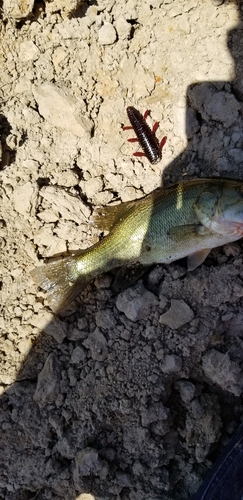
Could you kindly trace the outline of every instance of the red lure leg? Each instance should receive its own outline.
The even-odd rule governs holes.
[[[143,117],[143,118],[145,122],[147,118],[150,113],[150,110],[146,110]]]
[[[162,150],[162,149],[165,144],[167,140],[167,136],[164,136],[160,142],[159,145],[160,149]],[[152,129],[152,133],[155,134],[159,126],[159,122],[155,122]],[[146,111],[143,118],[144,118],[145,121],[146,119],[149,114],[149,110],[146,110]]]
[[[154,126],[153,124],[152,132],[155,134],[159,126],[159,122],[155,122]]]
[[[122,129],[125,130],[133,129],[133,127],[131,126],[123,126]]]
[[[146,154],[142,152],[137,152],[133,153],[133,156],[142,157],[142,156],[146,156]]]
[[[162,149],[165,144],[167,140],[167,136],[164,136],[160,142],[159,146],[161,150],[162,150]]]

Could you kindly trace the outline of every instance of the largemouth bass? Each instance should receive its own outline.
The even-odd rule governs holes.
[[[53,311],[58,312],[65,308],[71,301],[75,299],[88,283],[103,273],[121,266],[134,266],[141,265],[146,266],[157,263],[170,263],[184,257],[188,257],[188,269],[193,270],[204,261],[211,249],[239,239],[243,236],[243,181],[223,179],[202,178],[183,182],[171,186],[158,189],[140,199],[100,209],[94,217],[94,221],[102,231],[108,230],[109,234],[103,239],[87,249],[76,252],[67,257],[50,262],[34,269],[31,274],[38,285],[48,292],[49,304]]]

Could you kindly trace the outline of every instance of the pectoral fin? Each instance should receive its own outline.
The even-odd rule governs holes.
[[[210,252],[210,249],[203,249],[188,256],[187,261],[187,267],[189,271],[191,271],[198,267],[199,265],[203,263],[203,262],[206,258]]]

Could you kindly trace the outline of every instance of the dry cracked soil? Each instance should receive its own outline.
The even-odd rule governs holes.
[[[191,178],[219,176],[242,179],[243,157],[243,112],[242,24],[243,8],[240,1],[186,0],[99,0],[95,1],[69,0],[2,0],[0,15],[0,124],[1,146],[0,189],[1,306],[0,321],[0,499],[8,500],[190,500],[213,463],[242,419],[243,356],[243,247],[240,241],[213,250],[201,266],[189,274],[184,261],[152,268],[131,287],[116,294],[112,290],[113,274],[105,274],[89,285],[65,315],[55,316],[49,309],[45,294],[31,280],[30,271],[46,258],[58,253],[90,247],[101,236],[98,228],[91,223],[94,208],[109,203],[136,199],[160,186]],[[152,166],[146,158],[132,156],[137,146],[127,141],[130,133],[121,127],[128,124],[125,107],[133,105],[143,113],[147,108],[151,111],[148,123],[160,122],[157,137],[168,136],[161,162]]]

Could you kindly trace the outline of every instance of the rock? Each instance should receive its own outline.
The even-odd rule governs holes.
[[[224,354],[214,349],[212,349],[205,354],[202,359],[202,367],[205,375],[215,383],[219,385],[223,389],[229,391],[237,396],[241,395],[242,391],[243,383],[243,379],[240,368],[236,362],[230,360],[228,353]]]
[[[199,111],[203,118],[209,117],[213,120],[220,122],[227,128],[234,124],[238,116],[240,109],[240,105],[236,99],[233,94],[225,91],[217,91],[215,87],[211,84],[207,82],[200,84],[196,85],[188,91],[190,100],[194,108]]]
[[[65,95],[65,93],[58,87],[50,83],[43,83],[42,85],[33,87],[33,93],[39,108],[39,112],[44,118],[47,121],[52,125],[68,131],[81,138],[90,136],[93,124],[91,120],[82,116],[78,112],[78,105],[73,99]]]
[[[146,427],[152,423],[155,422],[159,420],[166,420],[168,417],[169,413],[169,409],[164,406],[162,402],[158,402],[160,403],[155,403],[149,406],[149,407],[142,411],[141,416],[141,422],[143,427]]]
[[[50,14],[52,14],[60,11],[62,15],[62,17],[68,17],[72,14],[82,5],[83,1],[84,0],[48,0],[45,2],[46,8],[46,12]]]
[[[77,489],[83,488],[83,484],[82,477],[90,477],[99,476],[100,480],[101,479],[105,480],[108,473],[108,468],[105,460],[101,460],[96,450],[90,447],[87,447],[82,450],[77,452],[75,458],[75,464],[73,472],[73,478]]]
[[[101,469],[101,465],[98,453],[95,449],[91,448],[88,447],[78,452],[75,457],[75,465],[76,473],[78,469],[78,475],[82,477],[84,476],[88,476],[97,475]]]
[[[223,249],[226,256],[231,256],[236,257],[240,255],[241,249],[239,244],[235,242],[234,242],[224,245]]]
[[[43,331],[47,334],[52,336],[58,343],[62,343],[68,332],[68,328],[66,323],[58,318],[58,317],[47,311],[43,311],[33,316],[29,319],[29,323],[34,326]]]
[[[78,328],[81,330],[87,329],[88,325],[87,319],[84,317],[82,317],[78,319]]]
[[[20,19],[28,17],[32,12],[34,5],[34,0],[4,0],[3,3],[3,10],[4,18],[8,18],[8,17],[16,19]]]
[[[74,327],[74,328],[69,329],[67,336],[70,340],[75,341],[84,339],[88,336],[88,332],[87,330],[83,330]]]
[[[176,382],[175,387],[178,388],[180,395],[181,398],[184,403],[189,403],[193,398],[195,394],[196,390],[196,388],[194,384],[189,381],[184,380],[180,380]]]
[[[23,63],[29,61],[34,61],[38,59],[40,51],[33,41],[29,40],[30,41],[25,41],[21,42],[19,49],[19,57],[20,59]]]
[[[28,182],[17,188],[14,190],[13,197],[14,207],[17,212],[22,215],[26,218],[27,216],[35,206],[37,199],[37,190],[31,182]]]
[[[162,266],[156,266],[149,274],[147,279],[148,283],[148,286],[152,288],[153,289],[157,289],[164,275],[164,270]]]
[[[115,480],[119,487],[123,488],[127,487],[131,487],[133,482],[130,475],[121,471],[117,471]]]
[[[217,442],[220,435],[220,429],[222,425],[220,414],[220,408],[218,398],[206,393],[199,399],[194,399],[188,407],[189,411],[185,421],[186,439],[187,445],[195,447],[195,456],[198,463],[203,462],[208,454],[211,446],[213,443]]]
[[[223,4],[224,2],[224,0],[211,0],[212,4],[217,7]]]
[[[38,218],[42,220],[47,223],[55,222],[59,220],[59,214],[57,210],[47,209],[43,211],[38,213]]]
[[[119,39],[120,39],[124,40],[129,38],[131,30],[131,24],[129,24],[123,16],[120,16],[116,21],[116,27]]]
[[[62,431],[60,434],[60,437],[55,446],[55,451],[58,451],[62,457],[64,457],[68,459],[73,459],[75,455],[73,444],[69,436],[65,437],[62,435]]]
[[[133,321],[136,321],[147,317],[152,307],[158,305],[158,300],[156,296],[152,293],[145,289],[145,288],[141,282],[119,294],[116,301],[116,305],[117,309],[125,314],[127,318]]]
[[[55,70],[57,74],[61,72],[62,68],[62,65],[66,62],[67,58],[67,52],[61,47],[57,47],[54,51],[52,57],[53,64],[55,68]]]
[[[171,299],[171,306],[168,311],[161,315],[159,319],[159,322],[168,326],[172,329],[177,329],[182,326],[189,322],[194,318],[194,314],[190,307],[182,300],[177,300]]]
[[[162,366],[161,368],[163,373],[169,374],[172,373],[180,372],[180,371],[182,367],[182,360],[179,356],[172,354],[170,355],[168,354],[164,357]]]
[[[197,420],[202,419],[205,414],[207,410],[206,410],[205,406],[201,404],[200,400],[196,399],[194,399],[191,404],[190,407],[190,411],[193,418]]]
[[[55,354],[51,353],[46,360],[43,368],[38,376],[37,386],[33,398],[37,402],[42,404],[46,403],[50,403],[55,401],[59,393],[59,383],[61,375],[61,369],[60,364]]]
[[[104,310],[100,310],[96,312],[95,318],[97,326],[102,328],[104,329],[108,329],[114,327],[116,324],[116,320],[113,313],[111,309],[106,309]]]
[[[233,149],[229,149],[228,153],[231,161],[232,161],[239,165],[240,164],[243,162],[243,154],[242,149],[238,148],[231,148]]]
[[[81,181],[80,183],[81,189],[82,187],[86,194],[86,195],[88,198],[92,198],[97,192],[102,191],[103,187],[103,180],[99,177],[97,177],[93,178],[92,176],[92,178],[82,183]]]
[[[40,254],[44,257],[49,257],[55,254],[59,254],[67,250],[65,239],[61,239],[53,233],[53,227],[47,224],[43,226],[40,230],[36,231],[34,238],[34,242],[39,248]]]
[[[112,44],[116,41],[117,35],[116,31],[112,24],[107,22],[105,22],[103,26],[100,29],[98,35],[98,40],[101,45],[108,45]]]
[[[240,109],[240,105],[234,96],[234,95],[227,92],[222,91],[213,95],[213,98],[209,102],[205,103],[205,109],[208,114],[213,120],[222,122],[225,127],[231,126],[236,121]]]
[[[165,349],[161,348],[157,350],[155,356],[156,356],[156,360],[157,358],[160,362],[164,357],[164,350]]]
[[[42,198],[50,203],[52,211],[52,213],[58,212],[64,220],[69,220],[73,221],[78,224],[84,219],[88,218],[90,214],[90,209],[78,198],[70,195],[65,191],[59,188],[52,186],[45,186],[40,190],[40,194]]]
[[[112,276],[107,274],[103,274],[105,275],[102,275],[97,278],[96,279],[94,283],[97,289],[105,289],[110,287],[112,282]]]
[[[86,357],[86,353],[84,349],[82,347],[78,346],[73,350],[71,357],[71,363],[76,364],[78,364],[83,361]]]
[[[241,309],[238,314],[234,315],[225,315],[223,317],[223,321],[227,321],[227,316],[228,316],[227,334],[232,340],[235,345],[236,345],[238,337],[242,338],[243,330],[243,312]]]
[[[90,349],[92,359],[98,361],[102,361],[106,359],[107,357],[108,352],[107,345],[107,341],[103,334],[100,332],[99,328],[96,328],[94,332],[89,335],[87,339],[84,340],[83,345],[88,349]]]
[[[32,344],[31,340],[27,338],[23,338],[23,339],[19,341],[17,347],[18,349],[22,355],[27,356],[31,350]]]

